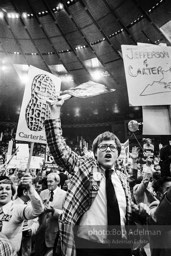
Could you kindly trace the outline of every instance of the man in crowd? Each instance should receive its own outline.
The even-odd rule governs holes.
[[[50,151],[54,158],[57,164],[67,170],[72,176],[63,208],[63,212],[59,219],[59,239],[57,249],[61,249],[61,255],[73,256],[77,254],[77,256],[100,256],[105,255],[126,256],[131,256],[131,250],[127,244],[125,247],[126,235],[126,228],[131,220],[131,194],[126,174],[123,173],[115,168],[115,164],[121,150],[121,144],[118,138],[112,132],[105,132],[97,137],[93,143],[93,149],[94,157],[79,156],[67,145],[62,135],[60,119],[60,111],[63,101],[59,98],[57,103],[48,101],[51,108],[51,115],[49,119],[45,121],[45,127],[47,140]],[[119,234],[112,239],[109,235],[113,232]],[[116,238],[120,239],[117,245]],[[109,229],[113,226],[113,230]]]
[[[168,144],[162,147],[160,151],[160,160],[161,172],[161,176],[171,176],[171,140],[169,140]]]
[[[60,178],[58,174],[56,173],[49,173],[47,176],[47,184],[48,188],[42,191],[41,190],[40,197],[41,197],[45,207],[45,211],[40,218],[40,222],[41,224],[40,229],[37,235],[38,240],[36,242],[36,255],[41,255],[53,249],[55,240],[58,230],[58,215],[62,212],[62,208],[64,200],[66,195],[66,191],[63,190],[58,186],[60,182]]]
[[[151,233],[149,231],[150,236],[150,240],[151,256],[170,256],[171,254],[171,243],[170,245],[171,237],[171,217],[170,219],[171,213],[171,177],[169,176],[163,176],[154,182],[153,186],[157,196],[159,200],[154,202],[150,205],[150,214],[151,218],[149,220],[149,226],[148,226]]]
[[[22,235],[22,239],[20,251],[19,251],[18,255],[25,256],[29,256],[32,254],[33,248],[33,237],[36,233],[38,229],[39,226],[38,217],[30,220],[25,219],[23,223]],[[28,185],[20,183],[18,186],[17,191],[17,197],[14,201],[15,204],[24,205],[30,205],[30,199],[29,194]]]
[[[44,205],[51,206],[58,209],[62,209],[63,202],[65,197],[66,193],[64,190],[60,189],[59,185],[60,183],[60,176],[56,173],[51,173],[47,175],[47,184],[48,188],[42,191],[41,190],[40,197],[41,197],[44,204]]]

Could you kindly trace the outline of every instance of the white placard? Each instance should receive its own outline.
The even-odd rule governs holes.
[[[125,140],[125,143],[121,143],[121,152],[119,158],[120,159],[122,159],[126,165],[127,161],[128,163],[129,153],[129,138],[126,142]]]
[[[20,115],[16,135],[16,141],[22,141],[42,143],[46,144],[46,139],[44,127],[44,121],[48,116],[50,112],[49,107],[46,101],[49,98],[55,98],[60,92],[61,80],[57,77],[46,71],[30,66],[28,74],[29,79],[25,89]]]
[[[28,158],[29,157],[19,156],[21,157],[15,156],[14,156],[9,163],[7,167],[8,169],[12,168],[16,168],[24,170],[27,168]],[[41,169],[44,161],[44,158],[40,157],[33,156],[31,157],[30,168],[37,169]],[[11,156],[8,156],[7,158],[7,162],[9,160]]]
[[[146,46],[122,45],[122,49],[124,65],[127,84],[129,103],[134,106],[139,106],[162,105],[171,105],[171,47],[163,46],[158,46],[150,45]]]
[[[20,157],[22,156],[29,157],[29,145],[27,144],[20,144],[16,143],[17,152],[17,156]]]
[[[150,106],[146,107],[143,107],[143,135],[171,135],[171,123],[170,119],[169,110],[167,106]]]

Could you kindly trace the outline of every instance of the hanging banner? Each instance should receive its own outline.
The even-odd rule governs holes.
[[[171,47],[163,46],[156,46],[152,45],[150,46],[142,45],[138,46],[130,45],[122,45],[122,50],[126,79],[127,83],[128,95],[130,105],[135,106],[163,105],[171,105]]]
[[[29,79],[27,85],[26,85],[22,104],[20,114],[18,125],[16,133],[16,141],[24,141],[31,142],[42,143],[46,144],[46,139],[44,127],[44,123],[45,119],[49,117],[50,113],[50,109],[47,103],[48,99],[56,100],[60,92],[61,80],[57,77],[48,72],[42,70],[34,67],[30,66],[28,74]]]

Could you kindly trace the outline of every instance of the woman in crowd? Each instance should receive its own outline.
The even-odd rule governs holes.
[[[10,242],[14,251],[14,252],[18,252],[20,248],[21,244],[22,236],[22,231],[23,223],[25,219],[32,219],[38,216],[42,213],[43,209],[43,205],[41,200],[34,187],[32,184],[32,177],[28,174],[26,174],[21,180],[20,182],[28,186],[28,194],[30,198],[31,204],[31,206],[23,205],[16,205],[12,199],[15,192],[14,186],[9,177],[5,176],[0,176],[0,232],[5,235],[6,235]]]

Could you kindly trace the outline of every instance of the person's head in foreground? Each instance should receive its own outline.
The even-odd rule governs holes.
[[[168,191],[171,186],[171,177],[169,176],[165,176],[161,177],[155,181],[154,180],[153,186],[154,190],[156,193],[159,200],[163,197],[164,194]]]
[[[15,190],[14,186],[12,182],[8,176],[0,176],[0,207],[1,207],[5,205],[12,200],[13,195],[15,194]]]

